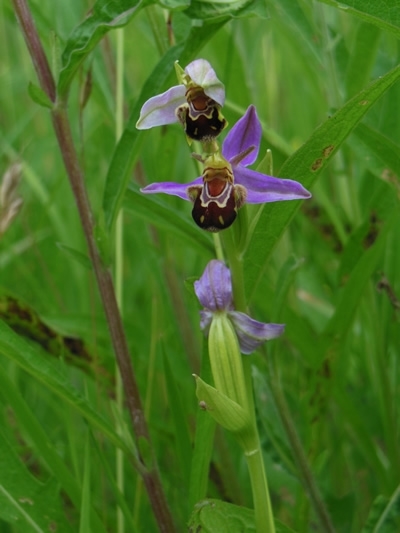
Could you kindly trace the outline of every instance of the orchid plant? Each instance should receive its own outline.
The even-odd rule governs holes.
[[[2,3],[2,118],[0,186],[0,459],[0,531],[12,531],[210,533],[400,532],[399,381],[399,203],[400,195],[396,109],[400,69],[397,46],[387,46],[400,32],[397,2],[285,2],[250,0],[118,0],[65,2],[13,0]],[[269,141],[276,147],[280,171],[273,168],[271,151],[262,152]],[[311,205],[308,189],[319,180]],[[194,56],[204,49],[210,62]],[[302,212],[292,226],[290,222],[301,205]],[[144,129],[161,127],[146,136]]]
[[[190,143],[194,140],[200,141],[203,152],[191,155],[203,164],[202,175],[189,183],[165,182],[152,183],[140,189],[144,194],[165,193],[193,202],[192,216],[198,227],[216,234],[234,224],[239,209],[246,204],[259,204],[289,200],[308,199],[311,195],[299,182],[273,177],[248,168],[257,161],[262,135],[262,128],[255,107],[251,105],[229,132],[220,148],[216,139],[227,125],[221,111],[225,98],[224,88],[210,64],[202,58],[189,64],[184,70],[175,64],[180,84],[150,99],[143,105],[137,125],[140,130],[180,122]],[[193,286],[202,307],[200,326],[208,338],[208,348],[214,386],[208,384],[196,375],[196,392],[200,403],[221,426],[233,433],[244,451],[252,484],[257,533],[275,533],[275,527],[256,423],[249,365],[241,354],[249,355],[266,341],[283,335],[284,325],[263,323],[253,319],[245,311],[247,307],[244,292],[242,264],[236,249],[226,242],[225,251],[231,271],[221,259],[209,262],[200,278]],[[223,249],[218,243],[217,250]]]

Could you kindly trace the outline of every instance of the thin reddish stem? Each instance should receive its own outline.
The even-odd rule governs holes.
[[[143,410],[120,313],[117,304],[112,278],[109,270],[104,267],[94,236],[94,227],[90,204],[84,182],[84,178],[75,147],[67,114],[64,103],[57,102],[56,87],[53,77],[26,0],[13,0],[14,8],[35,67],[41,87],[55,105],[52,111],[52,121],[70,183],[76,202],[103,305],[113,346],[122,380],[128,408],[137,444],[138,442],[146,440],[146,447],[150,452],[150,465],[145,464],[139,456],[142,463],[141,473],[160,532],[165,533],[173,533],[175,530],[171,514],[166,501],[150,440],[149,433]]]

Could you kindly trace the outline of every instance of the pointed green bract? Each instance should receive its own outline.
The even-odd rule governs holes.
[[[196,394],[203,408],[208,411],[213,418],[223,427],[229,431],[236,433],[247,431],[251,422],[246,412],[241,406],[213,387],[206,383],[197,376],[195,376],[196,382]]]

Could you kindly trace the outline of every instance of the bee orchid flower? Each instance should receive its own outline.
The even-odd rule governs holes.
[[[246,167],[256,162],[261,141],[262,132],[261,125],[254,106],[250,106],[243,117],[235,124],[228,134],[222,145],[222,154],[217,152],[203,160],[204,168],[202,176],[189,183],[164,182],[154,183],[140,189],[145,194],[160,193],[174,195],[193,202],[192,216],[197,224],[203,229],[215,232],[229,227],[235,219],[239,208],[246,202],[250,204],[258,204],[279,201],[305,199],[312,195],[298,182],[288,179],[282,179],[266,175]]]
[[[227,123],[220,110],[225,100],[225,89],[209,62],[203,59],[197,59],[189,64],[183,71],[176,61],[175,66],[178,79],[181,83],[160,94],[149,99],[142,107],[139,119],[136,125],[137,129],[147,129],[157,126],[180,122],[183,126],[189,140],[207,141],[214,138],[226,127]]]

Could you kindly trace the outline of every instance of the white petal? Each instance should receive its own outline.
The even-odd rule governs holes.
[[[153,97],[146,101],[141,110],[139,119],[136,125],[137,129],[148,129],[157,126],[178,122],[178,120],[175,112],[178,107],[186,102],[185,97],[186,88],[182,85],[171,87],[168,91]]]
[[[185,71],[195,83],[203,88],[206,95],[213,99],[223,107],[225,100],[225,91],[224,84],[218,79],[214,70],[211,66],[209,62],[203,59],[197,59],[189,64],[185,69]]]

